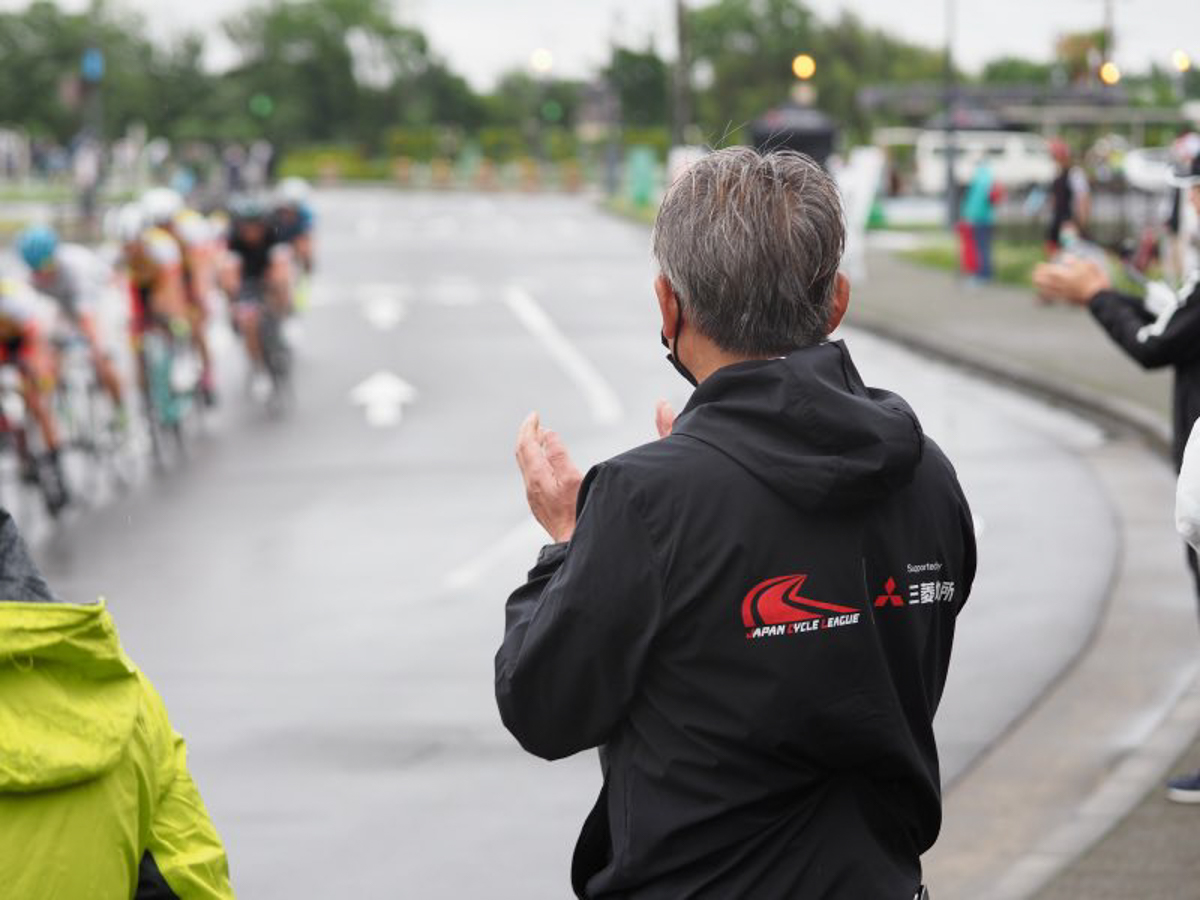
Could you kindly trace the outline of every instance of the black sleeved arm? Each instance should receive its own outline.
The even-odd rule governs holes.
[[[580,514],[572,542],[545,547],[526,583],[512,594],[507,603],[505,637],[495,660],[495,694],[503,723],[527,750],[546,759],[558,759],[605,742],[624,716],[636,692],[642,668],[663,610],[660,568],[649,534],[632,493],[610,465],[591,470],[580,491]]]
[[[1178,365],[1200,357],[1200,287],[1196,287],[1176,310],[1159,334],[1143,333],[1142,329],[1154,321],[1138,298],[1108,290],[1097,293],[1088,304],[1093,316],[1115,342],[1142,367],[1149,369]]]

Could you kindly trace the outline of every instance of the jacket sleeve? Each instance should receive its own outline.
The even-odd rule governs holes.
[[[149,834],[138,874],[138,888],[133,900],[233,900],[225,851],[188,769],[185,741],[170,726],[161,698],[149,687],[169,737],[158,765],[161,779],[159,801],[153,811]]]
[[[1101,291],[1092,298],[1089,304],[1090,312],[1117,344],[1140,365],[1148,369],[1178,365],[1200,357],[1200,286],[1194,286],[1182,299],[1171,315],[1150,327],[1153,320],[1139,299],[1112,291]]]
[[[1193,428],[1185,449],[1180,474],[1177,484],[1175,516],[1177,530],[1187,543],[1194,548],[1200,547],[1200,421]]]
[[[661,571],[652,542],[634,497],[617,472],[607,465],[591,470],[581,489],[578,525],[570,544],[546,547],[527,581],[507,601],[505,638],[495,660],[496,697],[503,723],[527,750],[546,759],[558,759],[605,742],[625,714],[635,694],[645,660],[662,615]]]

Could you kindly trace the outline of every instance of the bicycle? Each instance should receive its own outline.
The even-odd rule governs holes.
[[[155,322],[142,333],[139,350],[143,376],[143,398],[153,457],[159,467],[165,467],[172,458],[185,455],[185,421],[192,415],[198,415],[201,405],[200,391],[202,367],[186,326],[169,325]]]
[[[106,471],[120,488],[128,487],[133,477],[127,457],[127,434],[112,401],[97,377],[90,344],[85,336],[75,329],[65,329],[54,337],[58,371],[52,403],[52,410],[61,428],[63,448],[81,455],[87,462],[87,471],[94,476],[87,492],[94,493],[99,486],[99,479]]]
[[[0,453],[11,452],[17,464],[18,482],[35,487],[40,495],[47,511],[52,518],[57,518],[66,505],[68,495],[61,471],[48,453],[35,454],[31,439],[35,437],[36,429],[30,427],[22,374],[15,364],[7,362],[0,365]]]
[[[293,358],[291,346],[286,334],[286,318],[274,309],[271,305],[267,304],[262,311],[260,321],[260,338],[264,361],[264,366],[271,381],[272,391],[268,401],[268,408],[274,412],[280,413],[291,407],[294,401],[294,389],[292,379]]]
[[[262,356],[261,366],[270,381],[270,391],[266,401],[268,410],[276,414],[282,414],[294,404],[294,389],[292,380],[293,362],[292,348],[286,332],[288,319],[287,313],[281,312],[276,298],[270,295],[268,287],[260,281],[246,281],[239,296],[242,304],[257,310],[258,343]]]

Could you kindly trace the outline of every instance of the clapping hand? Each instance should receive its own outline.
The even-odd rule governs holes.
[[[1086,305],[1095,294],[1111,287],[1111,281],[1105,270],[1094,261],[1069,256],[1060,262],[1039,264],[1033,271],[1033,282],[1039,294],[1044,297],[1064,300],[1075,305]]]
[[[516,460],[524,481],[527,500],[532,513],[555,542],[569,541],[575,529],[577,499],[583,475],[571,459],[565,446],[557,434],[541,426],[538,415],[535,411],[525,419],[519,430],[516,448]]]

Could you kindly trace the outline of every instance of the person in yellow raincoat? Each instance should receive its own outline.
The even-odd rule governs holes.
[[[0,509],[0,895],[7,900],[121,900],[144,898],[223,900],[233,897],[225,851],[187,769],[185,742],[171,727],[163,700],[122,649],[105,604],[81,605],[59,603],[31,562],[9,514]]]

